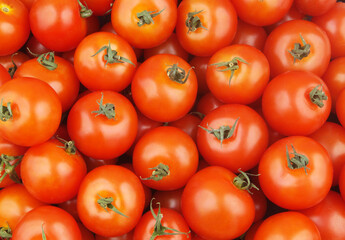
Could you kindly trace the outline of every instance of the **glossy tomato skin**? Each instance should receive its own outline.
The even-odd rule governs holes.
[[[345,229],[341,226],[344,226],[345,222],[345,203],[338,192],[330,191],[324,200],[315,206],[311,208],[299,211],[311,219],[319,229],[322,239],[345,239]]]
[[[270,127],[281,134],[288,136],[295,135],[309,135],[318,129],[326,122],[331,110],[331,99],[329,91],[325,83],[318,77],[311,72],[299,71],[292,71],[281,74],[269,82],[262,96],[262,109],[264,117]],[[310,96],[310,92],[318,86],[319,91],[322,87],[322,90],[327,98],[321,102],[325,105],[320,107],[312,102]]]
[[[233,104],[225,104],[207,114],[200,124],[200,126],[209,129],[217,129],[222,126],[230,126],[230,128],[234,126],[236,119],[238,120],[232,136],[228,139],[224,139],[222,143],[213,134],[209,133],[200,127],[197,133],[197,145],[200,153],[205,160],[207,162],[211,165],[223,166],[236,173],[240,167],[242,171],[246,171],[256,166],[267,146],[268,142],[268,132],[267,127],[263,119],[253,110],[245,105]]]
[[[343,31],[345,24],[345,3],[341,2],[337,2],[331,9],[321,16],[313,17],[312,21],[322,28],[327,34],[331,44],[331,58],[341,57],[345,57],[345,32]]]
[[[131,171],[120,166],[107,165],[96,168],[87,174],[82,183],[79,190],[77,202],[78,213],[81,221],[88,229],[97,234],[108,237],[120,236],[132,230],[140,219],[143,211],[145,200],[144,191],[140,181]],[[111,197],[115,200],[112,203],[119,211],[129,217],[125,217],[108,209],[108,211],[104,210],[97,202],[101,197]]]
[[[263,1],[249,0],[232,0],[232,2],[240,19],[247,23],[258,26],[264,26],[272,24],[279,21],[289,10],[294,0],[280,0],[278,1],[274,0],[270,0],[262,2]]]
[[[43,205],[43,203],[33,197],[26,189],[23,185],[19,184],[15,184],[8,187],[4,188],[0,191],[0,227],[7,227],[7,223],[11,229],[14,230],[20,221],[26,213],[39,206]]]
[[[216,166],[210,166],[196,173],[190,180],[184,189],[181,200],[182,212],[185,219],[193,232],[206,239],[232,239],[238,237],[248,230],[254,219],[255,211],[253,200],[247,191],[238,189],[232,182],[236,175],[230,171],[222,167]]]
[[[111,11],[114,1],[115,0],[85,0],[85,2],[88,8],[92,10],[94,16],[101,16],[105,15],[110,11]]]
[[[161,163],[169,167],[170,174],[158,181],[152,180],[143,180],[143,183],[147,186],[154,189],[166,191],[175,190],[183,187],[196,171],[198,166],[198,153],[196,145],[191,137],[181,130],[175,127],[164,126],[153,129],[148,132],[139,140],[134,149],[133,156],[133,165],[136,175],[142,178],[149,178],[152,174],[152,168],[156,167]]]
[[[76,146],[79,151],[88,156],[97,159],[111,159],[119,156],[126,152],[134,142],[137,130],[137,115],[133,106],[125,97],[118,93],[109,91],[96,91],[86,95],[77,101],[73,106],[68,116],[67,123],[68,132],[72,140],[74,140]],[[103,92],[103,104],[110,103],[115,106],[115,118],[108,119],[105,115],[98,115],[94,112],[99,109],[99,103],[102,96]]]
[[[170,126],[176,127],[182,130],[186,133],[196,142],[196,138],[197,134],[198,126],[200,124],[201,120],[201,118],[193,113],[191,113],[186,115],[180,119],[173,122],[170,122],[169,125]]]
[[[209,92],[202,96],[199,100],[196,107],[197,112],[199,112],[206,115],[213,110],[221,106],[222,105],[224,105],[224,103],[217,99],[213,94]]]
[[[134,102],[138,109],[147,117],[153,120],[161,122],[167,122],[174,121],[181,118],[189,112],[193,105],[197,94],[197,80],[194,71],[188,63],[178,56],[166,54],[160,54],[152,57],[143,62],[138,68],[133,78],[131,89]],[[177,66],[183,69],[185,73],[185,79],[189,71],[191,71],[187,79],[184,83],[177,82],[170,79],[167,73],[168,69],[172,67],[175,63]]]
[[[168,208],[174,210],[178,212],[181,212],[181,197],[183,192],[183,188],[180,189],[172,191],[155,191],[153,195],[154,201],[153,199],[153,203],[159,202],[161,207],[164,208]]]
[[[13,233],[12,240],[20,240],[25,239],[29,240],[42,239],[42,227],[47,239],[56,240],[60,239],[62,233],[65,240],[82,240],[80,231],[77,223],[70,214],[59,208],[52,206],[40,206],[31,211],[25,215],[17,226]]]
[[[120,36],[112,33],[102,32],[98,32],[88,36],[84,39],[81,42],[76,49],[74,57],[74,62],[75,70],[82,84],[91,91],[104,90],[111,90],[119,92],[126,88],[130,84],[137,65],[137,60],[134,52],[130,45]],[[107,48],[95,55],[102,47],[107,47],[110,42],[111,49],[117,51],[118,55],[129,60],[132,64],[125,62],[116,62],[112,63],[105,60],[108,51]]]
[[[86,165],[79,151],[74,154],[69,152],[64,149],[64,144],[55,138],[42,144],[31,147],[25,154],[21,166],[21,173],[23,184],[33,196],[43,202],[54,204],[63,202],[71,199],[77,194],[80,184],[86,173]],[[37,169],[36,171],[32,171],[32,169]],[[59,167],[63,165],[63,168]]]
[[[325,73],[329,63],[331,55],[331,45],[326,33],[322,29],[312,22],[304,20],[294,20],[283,23],[271,32],[266,41],[264,51],[265,55],[266,55],[271,67],[271,76],[274,77],[287,71],[298,70],[310,71],[320,77]],[[294,57],[289,51],[293,50],[296,43],[304,46],[301,36],[305,40],[306,44],[310,44],[310,53],[305,57],[300,60],[296,58],[294,61]]]
[[[210,56],[220,49],[230,44],[235,35],[237,27],[237,14],[230,0],[219,1],[205,0],[183,0],[178,7],[178,16],[176,26],[176,34],[179,41],[183,48],[192,55],[199,56]],[[194,31],[190,31],[186,25],[188,13],[192,13],[195,12],[200,12],[195,15],[199,18],[204,28],[198,28]]]
[[[261,51],[263,51],[265,43],[267,36],[267,34],[264,28],[259,26],[255,26],[244,22],[240,20],[238,22],[237,31],[235,36],[231,44],[244,44],[249,45],[258,49]]]
[[[298,212],[290,211],[276,214],[264,220],[257,230],[253,240],[272,239],[277,239],[292,240],[296,239],[313,240],[320,240],[322,239],[319,231],[316,225],[309,218],[302,214]]]
[[[323,146],[311,138],[302,136],[294,136],[284,138],[274,143],[267,149],[260,160],[258,174],[261,188],[267,198],[277,205],[284,208],[292,210],[296,210],[308,208],[314,206],[323,200],[329,191],[332,184],[333,170],[332,164],[327,151]],[[298,154],[304,155],[307,159],[306,169],[302,168],[292,169],[288,166],[287,151],[291,160],[294,156],[293,147]]]
[[[295,2],[294,2],[297,8],[303,13],[310,16],[320,16],[324,14],[328,11],[335,5],[337,1],[335,0],[315,0],[317,1],[309,0],[295,0]]]
[[[39,79],[47,83],[54,89],[58,96],[61,103],[63,112],[67,111],[72,105],[78,96],[80,83],[75,73],[73,65],[66,60],[60,57],[56,56],[54,61],[57,65],[57,68],[54,70],[50,70],[41,65],[37,60],[37,58],[29,60],[24,63],[19,67],[15,73],[14,77],[31,77]]]
[[[86,20],[80,16],[79,5],[77,0],[54,0],[50,1],[44,0],[38,0],[33,3],[30,12],[30,24],[32,33],[37,39],[40,42],[46,47],[54,51],[59,51],[61,52],[73,50],[85,36],[87,31]]]
[[[61,104],[55,91],[46,83],[40,80],[33,78],[20,77],[7,82],[0,88],[0,99],[3,99],[3,107],[9,102],[11,102],[13,117],[7,121],[0,121],[0,132],[5,139],[17,145],[26,146],[31,146],[42,143],[51,138],[58,128],[60,122],[62,109],[61,108]]]
[[[189,61],[189,64],[193,67],[197,78],[198,84],[198,96],[201,96],[205,94],[209,91],[206,80],[206,73],[208,65],[208,63],[210,59],[210,57],[196,57],[198,56],[194,57]]]
[[[322,127],[315,132],[309,136],[321,144],[328,151],[333,167],[333,181],[332,185],[336,186],[338,185],[340,173],[343,166],[345,166],[345,129],[341,126],[335,123],[330,122],[326,122]]]
[[[159,240],[163,240],[168,238],[172,240],[187,240],[191,238],[191,234],[188,225],[182,215],[174,210],[161,207],[161,214],[164,214],[161,222],[162,226],[172,228],[177,230],[181,232],[187,233],[189,234],[181,234],[170,236],[158,236],[153,239]],[[133,240],[145,240],[150,239],[154,231],[156,221],[152,215],[151,211],[147,211],[142,217],[136,226],[134,231]],[[152,210],[157,214],[158,212],[158,207]],[[165,232],[169,233],[173,233],[173,231],[166,230]]]
[[[22,47],[25,43],[28,38],[30,33],[29,18],[29,14],[27,9],[23,3],[19,0],[0,0],[0,21],[2,25],[0,29],[0,56],[4,56],[9,55],[14,53]]]
[[[125,0],[119,0],[114,2],[111,15],[111,21],[114,28],[117,33],[128,41],[133,47],[144,49],[155,47],[161,44],[169,38],[175,28],[177,16],[177,10],[176,3],[172,0],[133,0],[129,1]],[[136,14],[146,11],[156,13],[163,10],[159,15],[153,17],[153,22],[149,24],[138,25],[139,19]]]
[[[263,53],[254,47],[242,44],[236,44],[221,49],[214,54],[209,61],[206,74],[207,85],[213,95],[221,101],[227,103],[249,104],[257,100],[262,94],[269,80],[270,71],[270,67],[267,59]],[[237,61],[239,68],[233,72],[233,76],[231,79],[231,70],[223,71],[229,66],[219,67],[214,64],[231,61],[236,57],[243,59],[246,63],[239,61]]]

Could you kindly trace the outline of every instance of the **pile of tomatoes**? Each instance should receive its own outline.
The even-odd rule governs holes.
[[[125,240],[157,240],[161,239],[182,240],[269,240],[338,240],[345,238],[345,2],[332,0],[35,0],[0,0],[0,239],[25,240]]]

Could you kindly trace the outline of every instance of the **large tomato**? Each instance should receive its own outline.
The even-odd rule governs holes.
[[[43,239],[56,240],[61,239],[62,235],[64,240],[82,240],[80,231],[77,223],[72,216],[65,211],[59,208],[52,206],[40,206],[27,213],[22,219],[17,226],[13,233],[12,240],[24,240],[22,239],[30,240]]]
[[[269,80],[270,68],[268,61],[264,54],[259,50],[254,47],[242,44],[236,44],[224,48],[216,52],[211,58],[208,64],[206,75],[206,78],[208,87],[214,96],[223,102],[228,103],[249,104],[257,100],[262,94]]]
[[[175,28],[177,16],[177,7],[175,1],[171,0],[116,0],[113,6],[111,16],[111,21],[114,28],[117,33],[128,41],[132,46],[145,49],[154,47],[160,45],[169,38]]]
[[[331,46],[326,33],[322,29],[312,22],[304,20],[292,20],[282,24],[272,31],[272,32],[268,37],[265,44],[264,52],[270,64],[272,77],[276,77],[278,75],[287,71],[296,70],[303,70],[312,72],[320,77],[323,75],[327,68],[331,55]]]
[[[40,42],[49,49],[62,52],[74,49],[85,36],[87,31],[87,27],[85,18],[91,14],[85,8],[81,9],[77,0],[36,0],[33,4],[30,11],[30,25],[32,33],[37,39]]]
[[[323,200],[326,196],[330,189],[332,184],[333,170],[332,163],[326,149],[321,144],[310,138],[302,136],[293,136],[279,140],[270,146],[265,152],[260,160],[258,173],[261,188],[268,199],[277,205],[284,208],[294,210],[303,209],[314,206]]]
[[[58,128],[60,122],[62,110],[60,101],[54,90],[46,83],[40,80],[33,78],[20,77],[7,82],[0,89],[1,108],[0,131],[3,138],[15,144],[23,146],[31,146],[42,143],[51,138]]]
[[[111,159],[120,156],[128,150],[134,141],[137,133],[137,123],[138,121],[136,112],[133,106],[127,98],[118,93],[110,91],[98,92],[100,91],[87,94],[78,100],[73,106],[69,113],[67,121],[68,134],[75,143],[77,149],[87,156],[97,159]]]
[[[262,96],[262,109],[264,117],[270,127],[274,130],[284,135],[309,135],[318,129],[326,122],[331,110],[331,100],[329,91],[325,83],[318,77],[311,72],[301,71],[291,71],[279,75],[269,82]]]
[[[207,162],[212,165],[216,165],[225,167],[236,173],[240,167],[244,172],[256,166],[267,146],[268,142],[268,132],[267,127],[263,119],[253,110],[245,105],[233,104],[226,104],[218,108],[207,114],[200,124],[197,134],[197,143],[200,153]]]
[[[118,35],[106,32],[97,32],[86,37],[78,46],[75,52],[74,61],[75,70],[82,84],[91,91],[102,90],[112,90],[118,92],[123,90],[130,84],[137,65],[137,61],[136,56],[131,46],[122,38]]]
[[[0,20],[1,24],[0,31],[0,56],[4,56],[9,55],[14,53],[22,47],[25,43],[28,38],[30,33],[29,18],[29,14],[27,9],[23,3],[19,0],[0,0]]]
[[[152,57],[143,62],[138,68],[134,76],[131,88],[133,100],[138,109],[146,116],[156,121],[165,122],[175,121],[187,114],[192,107],[196,98],[197,92],[197,81],[196,76],[191,66],[184,60],[178,56],[167,54],[160,54]]]
[[[87,174],[82,183],[79,190],[77,202],[78,213],[81,221],[88,229],[97,234],[108,237],[119,236],[129,232],[133,229],[140,219],[144,208],[145,199],[143,187],[138,177],[128,169],[118,166],[107,165],[107,166],[98,167]]]
[[[142,180],[144,184],[151,188],[159,190],[175,190],[184,186],[190,178],[196,171],[198,166],[198,151],[196,145],[191,137],[181,130],[175,127],[164,126],[153,129],[148,132],[139,140],[134,149],[133,156],[133,165],[135,172]]]
[[[216,166],[212,166],[199,171],[189,181],[184,189],[181,200],[182,212],[185,219],[192,230],[205,239],[216,239],[223,240],[236,238],[248,230],[254,220],[255,210],[253,201],[249,193],[243,189],[238,188],[235,184],[241,182],[235,174],[225,168]]]
[[[211,0],[183,0],[178,7],[178,16],[176,26],[176,34],[180,43],[185,50],[190,53],[197,56],[210,56],[220,49],[230,44],[235,35],[237,27],[237,14],[230,0],[215,1]]]

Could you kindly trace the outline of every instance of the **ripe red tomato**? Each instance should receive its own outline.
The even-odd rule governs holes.
[[[83,225],[96,234],[108,237],[120,236],[132,230],[139,221],[143,211],[145,200],[144,191],[140,181],[136,175],[124,167],[112,165],[107,165],[96,168],[87,174],[82,183],[79,190],[77,202],[78,213]]]
[[[46,83],[40,80],[33,78],[20,77],[7,82],[0,89],[0,95],[2,110],[0,122],[0,134],[7,140],[17,145],[26,146],[33,146],[44,142],[51,138],[58,128],[61,117],[61,103],[55,91]]]
[[[0,56],[4,56],[12,54],[19,50],[23,46],[27,40],[29,36],[30,32],[29,19],[29,14],[27,9],[23,3],[19,0],[0,0],[0,20],[1,24],[0,33]]]
[[[72,216],[65,211],[59,208],[52,206],[40,206],[27,213],[18,224],[13,233],[12,240],[21,240],[52,239],[52,240],[61,238],[62,234],[64,240],[82,240],[80,231],[77,223]]]
[[[77,221],[79,229],[81,233],[82,239],[83,240],[95,240],[94,234],[85,227],[82,223],[78,222]]]
[[[166,191],[175,190],[184,186],[190,178],[196,172],[198,165],[198,151],[196,145],[190,136],[181,130],[174,127],[165,126],[153,129],[148,132],[139,140],[134,149],[133,156],[133,167],[137,176],[141,178],[143,183],[147,186],[154,189]]]
[[[266,121],[272,129],[284,135],[308,135],[314,132],[322,126],[326,122],[331,110],[331,100],[329,91],[325,83],[318,77],[311,72],[301,71],[291,71],[279,75],[269,82],[262,96],[262,110]]]
[[[176,26],[176,34],[179,41],[183,48],[188,52],[196,56],[210,56],[220,49],[230,44],[235,35],[237,27],[237,14],[230,0],[215,1],[209,0],[183,0],[178,7],[178,16]]]
[[[258,26],[264,26],[272,24],[279,21],[286,14],[290,8],[294,0],[267,0],[263,1],[251,0],[232,0],[232,2],[240,19],[250,24]]]
[[[212,93],[207,93],[201,97],[198,102],[196,108],[197,112],[199,112],[205,115],[206,115],[212,111],[213,110],[224,104],[216,98]]]
[[[153,199],[153,203],[155,203],[159,202],[161,207],[166,208],[168,208],[174,210],[178,212],[181,212],[181,197],[183,192],[183,188],[180,189],[172,191],[155,191],[153,195],[154,201]]]
[[[6,82],[10,80],[11,80],[11,76],[10,75],[6,69],[6,68],[1,65],[0,66],[0,87]]]
[[[92,10],[93,14],[97,16],[101,16],[105,15],[111,11],[114,1],[115,0],[84,0],[84,1],[88,8]]]
[[[43,203],[39,201],[30,194],[23,185],[19,184],[15,184],[8,187],[4,188],[0,191],[0,228],[6,229],[8,227],[13,230],[15,229],[17,225],[26,213],[39,206],[43,205]]]
[[[196,173],[189,181],[184,189],[181,200],[182,212],[185,219],[192,230],[197,234],[206,239],[232,239],[238,237],[249,229],[254,219],[255,210],[253,201],[249,193],[244,190],[237,188],[234,183],[236,175],[230,171],[224,168],[216,166],[212,166],[204,169]]]
[[[327,68],[331,55],[331,46],[326,33],[322,29],[312,22],[304,20],[293,20],[284,23],[275,28],[268,37],[265,44],[264,52],[270,64],[272,77],[276,77],[278,75],[287,71],[296,70],[301,70],[313,72],[315,74],[320,77],[323,75]]]
[[[267,36],[267,34],[264,28],[259,26],[255,26],[244,22],[240,20],[238,22],[237,31],[235,36],[231,44],[244,44],[249,45],[258,49],[261,51],[263,51],[265,43]]]
[[[134,52],[130,45],[122,38],[118,35],[106,32],[98,32],[93,34],[92,34],[83,39],[76,49],[74,57],[74,62],[75,70],[82,84],[91,91],[104,90],[112,90],[118,92],[123,90],[130,84],[137,65],[137,60]]]
[[[174,121],[181,118],[189,112],[193,105],[197,94],[197,81],[195,73],[189,64],[184,60],[178,56],[166,54],[160,54],[152,57],[143,62],[138,68],[134,76],[131,87],[132,95],[135,104],[139,110],[141,112],[147,117],[155,121],[166,122]]]
[[[206,81],[206,73],[208,65],[208,63],[210,59],[210,57],[196,57],[198,56],[194,57],[189,61],[189,63],[194,69],[197,78],[198,84],[198,95],[201,96],[205,94],[210,91],[209,90]]]
[[[0,64],[4,67],[5,67],[8,72],[9,72],[11,76],[13,76],[18,66],[19,67],[23,63],[28,60],[30,59],[30,57],[22,52],[17,52],[11,55],[1,56],[0,57]]]
[[[78,222],[80,222],[80,221],[77,209],[77,199],[76,197],[59,204],[56,205],[60,208],[64,210],[70,214],[71,214],[74,219]]]
[[[314,206],[323,200],[326,196],[330,189],[332,184],[333,170],[332,163],[326,149],[321,144],[310,138],[302,136],[293,136],[279,140],[270,146],[265,152],[260,160],[258,174],[261,188],[267,198],[277,205],[284,208],[292,210],[296,210],[308,208]]]
[[[58,96],[61,103],[63,112],[67,111],[72,105],[78,96],[79,88],[80,83],[75,73],[73,65],[69,62],[61,57],[55,56],[53,52],[51,52],[46,55],[42,55],[38,58],[32,59],[25,62],[15,71],[14,77],[31,77],[39,79],[47,83],[54,89]]]
[[[320,232],[322,239],[345,239],[345,228],[341,227],[345,225],[345,203],[338,192],[330,191],[324,200],[315,206],[311,208],[300,211],[315,223]]]
[[[337,186],[339,181],[340,172],[343,166],[345,166],[345,129],[339,125],[335,123],[330,122],[326,122],[322,127],[309,136],[321,144],[328,151],[333,167],[333,186]]]
[[[68,132],[71,138],[75,143],[77,149],[87,156],[97,159],[112,159],[121,155],[127,151],[134,141],[137,131],[137,115],[135,109],[128,99],[118,93],[110,91],[98,92],[100,91],[87,94],[78,100],[73,106],[69,113],[67,121],[67,126]]]
[[[25,154],[21,166],[21,173],[23,184],[33,196],[43,202],[54,204],[63,202],[71,199],[77,194],[80,184],[86,173],[86,165],[82,157],[75,147],[72,141],[68,142],[63,140],[52,139],[42,144],[31,147]],[[67,180],[69,184],[65,184]],[[37,169],[34,171],[31,169]]]
[[[319,231],[316,225],[309,218],[304,215],[300,213],[291,211],[292,212],[285,212],[276,214],[264,220],[257,230],[255,235],[254,240],[273,239],[296,240],[294,239],[313,240],[320,240],[322,239]],[[330,239],[329,237],[324,239]]]
[[[196,115],[199,113],[189,113],[180,119],[169,123],[168,125],[174,127],[178,128],[182,130],[186,133],[196,142],[196,138],[198,129],[198,125],[200,124],[201,120],[201,116]]]
[[[341,2],[337,2],[331,9],[321,16],[313,17],[312,21],[322,28],[327,34],[330,41],[331,47],[331,54],[332,58],[341,57],[345,57],[345,31],[343,31],[345,24],[345,3]]]
[[[299,11],[307,15],[312,16],[320,16],[324,14],[331,9],[335,5],[337,1],[335,0],[295,0],[294,2]]]
[[[77,0],[36,0],[33,4],[30,11],[30,25],[32,33],[37,39],[40,42],[49,49],[62,52],[74,49],[85,36],[87,31],[87,27],[85,17],[89,16],[89,14],[85,12],[85,8],[81,10]]]
[[[42,45],[36,38],[32,35],[26,43],[25,46],[25,53],[32,58],[38,57],[36,56],[39,55],[50,52],[51,50]]]
[[[223,166],[236,173],[240,167],[244,172],[256,166],[267,146],[268,142],[268,132],[267,127],[263,119],[253,110],[245,105],[233,104],[225,104],[207,114],[200,124],[197,134],[197,143],[199,151],[205,160],[211,165]]]
[[[113,6],[111,16],[111,21],[114,28],[117,33],[128,41],[134,47],[145,49],[155,47],[161,44],[169,38],[175,28],[177,16],[177,8],[176,3],[172,0],[130,0],[132,1],[124,0],[116,0]]]
[[[211,58],[208,64],[206,75],[207,85],[213,95],[221,101],[227,103],[250,104],[257,100],[262,94],[269,80],[270,68],[268,61],[264,54],[259,50],[251,46],[239,44],[241,45],[236,44],[224,48],[216,52]]]

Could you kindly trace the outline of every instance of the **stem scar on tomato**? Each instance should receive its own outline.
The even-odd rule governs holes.
[[[187,33],[196,31],[199,28],[203,28],[201,29],[209,30],[205,27],[204,27],[199,17],[197,16],[196,15],[204,11],[205,10],[201,10],[199,11],[190,12],[187,14],[187,18],[185,22],[185,23],[188,29],[188,31]]]
[[[168,65],[169,67],[167,70],[167,74],[168,76],[171,80],[181,84],[184,84],[187,80],[190,74],[191,69],[195,68],[193,67],[192,67],[188,70],[187,75],[184,69],[178,66],[178,64],[174,64],[172,65]]]
[[[246,63],[244,64],[249,64],[248,62],[243,59],[239,57],[235,57],[231,60],[226,62],[222,62],[210,64],[210,66],[216,66],[217,70],[217,71],[222,72],[229,71],[230,69],[231,73],[229,81],[229,87],[231,82],[231,81],[235,72],[235,71],[239,69],[239,62]]]
[[[170,173],[169,166],[161,163],[159,163],[156,167],[150,168],[148,169],[150,170],[154,170],[151,176],[147,178],[144,178],[140,177],[141,180],[151,180],[158,181],[164,179],[162,178],[170,175]]]
[[[107,103],[103,105],[103,97],[104,97],[103,93],[101,93],[102,95],[100,101],[96,103],[99,105],[99,109],[97,111],[93,111],[90,113],[97,113],[96,116],[97,117],[99,115],[103,115],[107,117],[109,119],[113,119],[115,120],[116,115],[115,108],[114,104],[108,103]]]
[[[159,11],[157,10],[153,11],[149,11],[145,10],[136,14],[136,15],[139,20],[137,23],[138,26],[140,27],[146,24],[154,24],[154,22],[153,18],[157,16],[165,10],[166,9],[163,9]]]
[[[0,157],[0,176],[1,174],[1,173],[4,169],[4,172],[2,176],[0,178],[0,183],[2,182],[4,178],[8,175],[10,178],[12,180],[17,183],[21,183],[19,178],[15,170],[15,169],[20,163],[23,157],[23,155],[19,156],[10,156],[5,154],[1,154]],[[16,160],[17,160],[15,163],[13,162]]]
[[[120,215],[125,217],[128,218],[128,216],[127,216],[118,210],[112,203],[114,200],[112,197],[101,197],[98,193],[97,195],[101,198],[97,200],[97,202],[106,212],[110,212],[108,210],[108,208],[118,214],[120,214]]]
[[[287,144],[286,147],[286,155],[287,159],[288,167],[293,170],[296,169],[304,168],[306,174],[307,174],[307,170],[311,170],[307,166],[309,162],[309,159],[305,155],[298,153],[297,152],[293,146],[292,144],[291,146],[293,150],[293,151],[291,154],[295,155],[291,158],[290,159],[290,155]]]
[[[78,0],[78,3],[81,9],[80,10],[80,16],[83,18],[87,18],[92,16],[93,12],[92,10],[88,8],[86,3],[84,0],[85,5],[84,5]]]
[[[0,106],[1,104],[0,113],[0,120],[4,122],[5,122],[13,118],[13,115],[11,107],[11,102],[9,102],[5,105],[7,106],[3,106],[3,99],[1,99],[1,101]]]
[[[240,169],[238,169],[239,173],[239,175],[238,175],[233,179],[233,183],[238,189],[245,190],[249,193],[251,194],[253,193],[249,190],[252,188],[253,188],[259,191],[259,189],[256,185],[252,183],[249,177],[250,176],[259,176],[259,174],[255,174],[247,173],[244,172]]]
[[[328,98],[325,93],[322,89],[322,85],[320,84],[318,85],[310,91],[309,96],[311,101],[315,104],[320,108],[322,108],[324,105],[323,101],[327,100]],[[318,88],[320,87],[321,89]]]
[[[295,43],[294,46],[295,47],[291,50],[288,50],[288,51],[293,57],[293,63],[297,62],[296,61],[296,59],[301,60],[305,57],[307,57],[310,53],[310,51],[311,45],[306,43],[305,39],[303,38],[301,34],[299,34],[302,41],[303,46],[299,43]]]
[[[0,227],[0,238],[7,239],[11,239],[12,237],[12,231],[8,223],[6,221],[7,226],[5,227]]]

